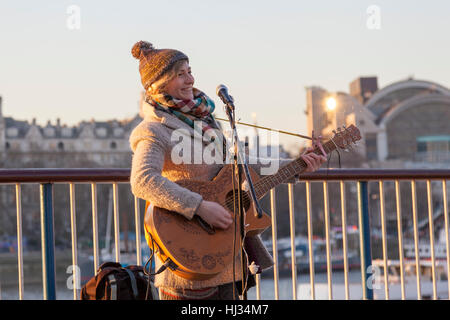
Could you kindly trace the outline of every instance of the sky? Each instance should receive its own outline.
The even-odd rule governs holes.
[[[450,88],[450,18],[450,1],[384,0],[248,1],[180,0],[151,1],[121,1],[41,0],[37,1],[0,1],[0,94],[3,99],[3,115],[20,120],[36,121],[41,125],[61,119],[62,124],[75,125],[81,121],[132,118],[138,111],[139,94],[142,89],[138,68],[138,60],[133,58],[130,51],[134,43],[140,40],[150,41],[157,48],[170,48],[179,50],[188,55],[195,80],[195,87],[203,91],[216,102],[216,116],[225,117],[222,103],[214,92],[219,84],[225,84],[235,100],[237,117],[244,122],[253,122],[254,114],[259,125],[306,135],[306,86],[320,86],[331,92],[340,91],[348,92],[350,82],[360,76],[377,76],[379,88],[412,76],[416,79],[432,81]],[[294,149],[305,141],[298,138],[283,135],[280,142]]]

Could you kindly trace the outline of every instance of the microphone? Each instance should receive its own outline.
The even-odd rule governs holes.
[[[224,104],[230,108],[234,111],[234,99],[228,94],[228,90],[226,86],[222,84],[218,86],[216,90],[216,94],[220,97]]]

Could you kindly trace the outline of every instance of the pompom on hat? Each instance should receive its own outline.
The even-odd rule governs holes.
[[[188,57],[183,53],[177,50],[171,49],[155,49],[151,43],[144,41],[140,41],[135,43],[131,51],[133,57],[140,60],[139,69],[142,84],[146,90],[165,73],[170,70],[173,65],[178,61],[183,60],[189,61]]]

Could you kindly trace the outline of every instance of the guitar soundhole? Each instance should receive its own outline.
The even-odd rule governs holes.
[[[237,210],[238,206],[238,190],[233,191],[232,189],[231,191],[227,193],[225,202],[226,206],[229,210],[233,212],[234,211],[234,207],[235,205]],[[246,211],[250,208],[251,202],[250,195],[246,192],[242,192],[242,196],[244,208],[245,212]],[[233,198],[233,193],[234,195],[234,201]]]

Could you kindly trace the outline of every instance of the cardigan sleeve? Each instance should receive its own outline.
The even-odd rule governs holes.
[[[142,137],[131,136],[133,153],[130,181],[132,192],[136,197],[146,200],[155,206],[171,210],[183,215],[188,219],[192,219],[197,209],[202,201],[202,196],[199,194],[182,187],[176,183],[161,175],[164,163],[164,156],[168,143],[162,138],[155,135],[148,134]]]

